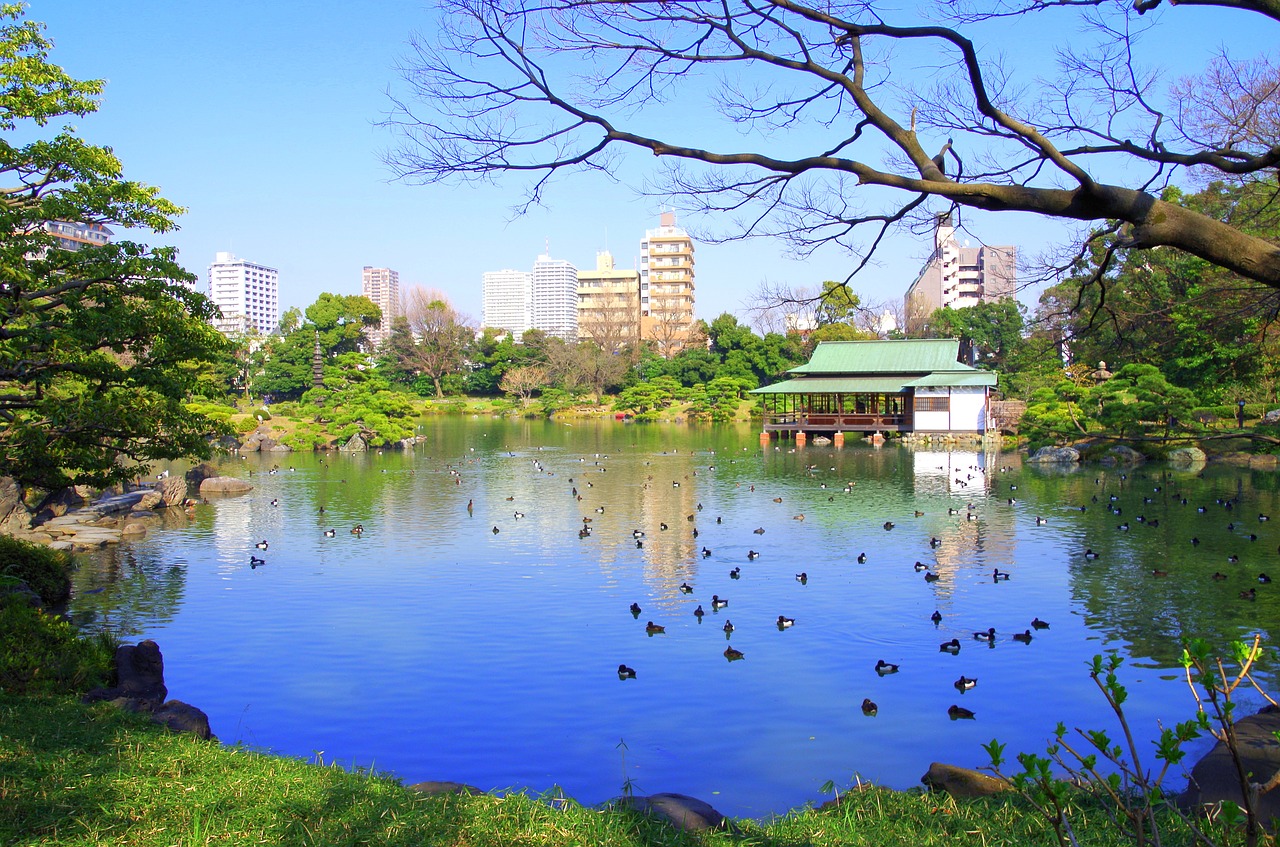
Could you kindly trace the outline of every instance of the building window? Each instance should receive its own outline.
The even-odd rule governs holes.
[[[914,399],[914,407],[916,412],[949,412],[949,396],[916,396]]]

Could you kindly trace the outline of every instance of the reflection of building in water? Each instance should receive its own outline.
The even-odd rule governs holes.
[[[934,589],[943,592],[958,570],[970,568],[981,560],[983,565],[1005,569],[1014,562],[1016,506],[1002,499],[989,496],[996,488],[993,475],[999,473],[997,455],[968,451],[943,451],[913,450],[914,485],[916,495],[946,495],[955,498],[954,514],[928,514],[923,518],[929,531],[940,543],[932,549],[933,559],[925,561],[940,578]]]
[[[984,496],[990,489],[989,471],[994,471],[987,454],[973,451],[950,451],[912,450],[916,494],[949,494],[961,496]]]
[[[643,496],[636,511],[643,523],[639,528],[647,533],[644,550],[647,577],[661,583],[670,582],[674,588],[691,572],[690,564],[696,560],[701,546],[692,534],[702,514],[697,510],[699,482],[697,475],[698,463],[692,453],[673,454],[657,457],[647,466],[640,492]]]

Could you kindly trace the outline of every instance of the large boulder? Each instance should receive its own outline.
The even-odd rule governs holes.
[[[1138,451],[1123,445],[1115,445],[1107,450],[1099,461],[1104,465],[1117,466],[1132,466],[1141,464],[1146,461],[1146,457]]]
[[[1078,463],[1080,459],[1079,451],[1071,447],[1050,447],[1046,446],[1039,449],[1026,460],[1033,463],[1056,464]]]
[[[953,797],[968,798],[987,796],[1008,791],[1012,787],[1007,781],[975,770],[933,761],[925,774],[920,781],[931,789],[944,791]]]
[[[1265,784],[1280,768],[1280,745],[1275,734],[1280,731],[1280,709],[1269,705],[1256,714],[1237,721],[1234,727],[1243,767],[1252,783]],[[1224,743],[1220,742],[1193,766],[1187,790],[1179,798],[1180,803],[1193,807],[1229,800],[1239,805],[1243,803],[1236,766],[1229,751]],[[1265,824],[1280,816],[1280,789],[1261,795],[1258,802],[1258,810],[1261,820]]]
[[[61,490],[46,499],[41,503],[37,521],[41,522],[56,517],[61,517],[69,511],[75,510],[84,506],[86,501],[82,495],[76,488],[69,487]]]
[[[199,487],[205,479],[219,476],[217,469],[209,463],[205,462],[197,465],[188,470],[185,477],[189,485],[199,488]]]
[[[163,501],[163,496],[157,491],[152,490],[143,492],[133,507],[133,511],[151,511],[160,505]]]
[[[620,798],[616,802],[616,806],[664,819],[678,829],[692,832],[722,828],[726,823],[724,816],[707,803],[689,796],[675,793],[661,793],[648,796],[628,796]]]
[[[360,433],[356,433],[344,444],[339,448],[343,451],[361,452],[368,450],[368,444]]]
[[[192,733],[204,740],[210,740],[214,738],[206,713],[196,707],[177,700],[169,700],[152,712],[152,720],[176,732]]]
[[[202,481],[199,488],[201,495],[216,494],[240,494],[253,490],[253,486],[245,481],[234,477],[210,477]]]
[[[461,795],[478,795],[484,793],[481,789],[468,784],[451,781],[425,781],[409,785],[408,789],[427,796],[448,794]]]
[[[97,688],[84,696],[86,702],[127,700],[136,703],[138,710],[152,711],[163,703],[167,695],[167,688],[163,679],[163,657],[155,641],[145,640],[136,645],[123,645],[117,649],[115,656],[117,684],[114,688]]]
[[[155,490],[161,496],[160,504],[167,507],[175,507],[181,505],[186,498],[188,486],[187,480],[182,477],[169,476],[161,480],[157,485]]]
[[[1193,446],[1175,448],[1167,454],[1167,460],[1172,464],[1185,466],[1204,463],[1207,458],[1207,454],[1201,448]]]
[[[0,533],[7,534],[16,534],[30,529],[32,522],[32,515],[23,502],[21,489],[11,477],[0,477]]]

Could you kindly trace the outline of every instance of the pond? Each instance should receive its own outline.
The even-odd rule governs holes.
[[[1054,726],[1112,728],[1085,664],[1095,653],[1119,651],[1134,729],[1145,739],[1194,711],[1178,663],[1183,635],[1224,642],[1275,626],[1280,588],[1256,581],[1263,570],[1280,577],[1280,506],[1276,473],[1213,465],[1190,472],[1166,467],[1043,469],[1022,465],[1018,454],[928,451],[853,442],[841,449],[776,442],[763,451],[752,428],[438,418],[423,423],[426,442],[411,452],[223,457],[220,469],[256,485],[249,495],[210,500],[145,537],[83,559],[70,612],[78,623],[160,643],[171,697],[202,707],[221,741],[420,779],[458,780],[489,790],[561,791],[589,804],[623,791],[691,793],[732,816],[763,817],[821,799],[821,784],[871,780],[897,789],[914,786],[933,760],[974,767],[988,763],[981,745],[997,737],[1013,751],[1041,751]],[[950,720],[950,705],[969,707],[975,720]],[[880,660],[901,666],[897,674],[877,674]],[[979,682],[963,693],[953,685],[963,675]],[[973,636],[994,627],[989,645]],[[959,653],[939,650],[954,637]],[[637,672],[620,680],[620,663]]]

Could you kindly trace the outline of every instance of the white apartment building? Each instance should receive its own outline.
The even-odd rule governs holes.
[[[380,308],[382,315],[380,325],[365,330],[365,335],[372,349],[376,349],[382,346],[390,336],[393,320],[402,314],[398,272],[388,268],[376,268],[365,265],[362,270],[362,294]]]
[[[935,310],[944,307],[959,308],[1015,296],[1017,249],[1013,246],[998,246],[986,245],[975,247],[960,244],[955,235],[955,228],[950,214],[941,214],[935,219],[934,250],[905,295],[907,334],[918,333]]]
[[[253,331],[266,335],[277,331],[280,319],[278,295],[278,270],[238,258],[229,252],[217,252],[215,260],[209,267],[209,296],[221,311],[222,317],[214,322],[214,327],[225,334]]]
[[[529,272],[507,269],[483,274],[482,303],[483,327],[506,332],[518,340],[533,325],[532,320],[533,275]]]
[[[690,339],[694,325],[695,285],[694,243],[688,232],[676,225],[674,212],[663,212],[659,228],[647,230],[641,243],[639,272],[640,279],[641,332],[643,340],[654,342],[662,356],[670,357],[679,352]]]
[[[545,254],[539,256],[535,262],[532,277],[532,327],[570,342],[576,340],[578,323],[577,302],[578,271],[574,265],[567,261],[554,259]]]

